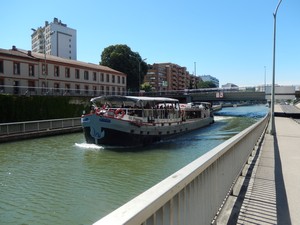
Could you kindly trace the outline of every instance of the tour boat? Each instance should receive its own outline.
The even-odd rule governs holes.
[[[127,96],[99,96],[91,99],[91,110],[86,114],[82,115],[81,121],[86,141],[86,142],[99,145],[120,146],[137,146],[146,145],[176,136],[208,125],[214,122],[210,103],[196,103],[180,104],[177,99],[161,97]]]

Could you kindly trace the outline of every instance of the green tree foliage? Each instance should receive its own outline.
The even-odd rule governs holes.
[[[146,82],[141,85],[141,89],[145,91],[146,92],[151,92],[152,88],[152,86],[147,82]]]
[[[124,73],[127,75],[127,88],[131,90],[139,90],[139,83],[142,84],[144,76],[147,72],[148,68],[147,64],[143,61],[141,56],[137,52],[133,52],[127,45],[121,44],[116,45],[112,45],[104,49],[101,55],[101,60],[100,65],[106,66]],[[139,77],[139,63],[140,65],[140,80]]]
[[[201,81],[197,83],[197,88],[216,88],[217,86],[211,81]]]

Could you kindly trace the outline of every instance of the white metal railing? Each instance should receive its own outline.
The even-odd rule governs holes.
[[[80,117],[75,117],[77,118],[71,118],[57,119],[49,120],[29,121],[23,122],[5,123],[1,123],[0,126],[0,136],[6,135],[27,133],[34,132],[49,130],[57,129],[61,129],[75,127],[81,126],[81,122]]]
[[[232,188],[234,183],[240,174],[257,142],[262,135],[266,127],[269,116],[267,116],[253,125],[213,149],[159,183],[133,199],[95,223],[95,225],[105,225],[109,224],[120,225],[175,225],[188,224],[186,225],[210,224]]]

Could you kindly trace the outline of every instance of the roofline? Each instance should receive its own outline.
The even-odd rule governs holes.
[[[93,69],[96,70],[101,70],[105,72],[108,72],[120,75],[123,75],[128,76],[124,73],[116,70],[106,66],[99,65],[92,63],[88,63],[76,60],[67,59],[47,54],[46,57],[47,62],[57,62],[63,64],[71,65],[74,67],[78,66],[79,67],[85,67],[91,70]],[[11,57],[23,58],[40,61],[45,60],[45,55],[46,54],[33,52],[30,50],[17,49],[14,45],[12,49],[4,49],[0,48],[0,54],[7,55]]]

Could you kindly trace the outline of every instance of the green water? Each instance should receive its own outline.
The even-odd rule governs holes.
[[[0,224],[18,224],[22,225],[53,224],[91,224],[176,171],[211,149],[257,121],[255,117],[240,116],[236,117],[223,117],[221,112],[221,117],[216,117],[216,122],[210,126],[169,141],[159,143],[139,149],[107,149],[103,146],[86,145],[82,133],[29,140],[12,143],[0,144]],[[252,110],[264,111],[266,109],[259,106],[244,108],[245,112]],[[235,111],[230,113],[234,115]]]

